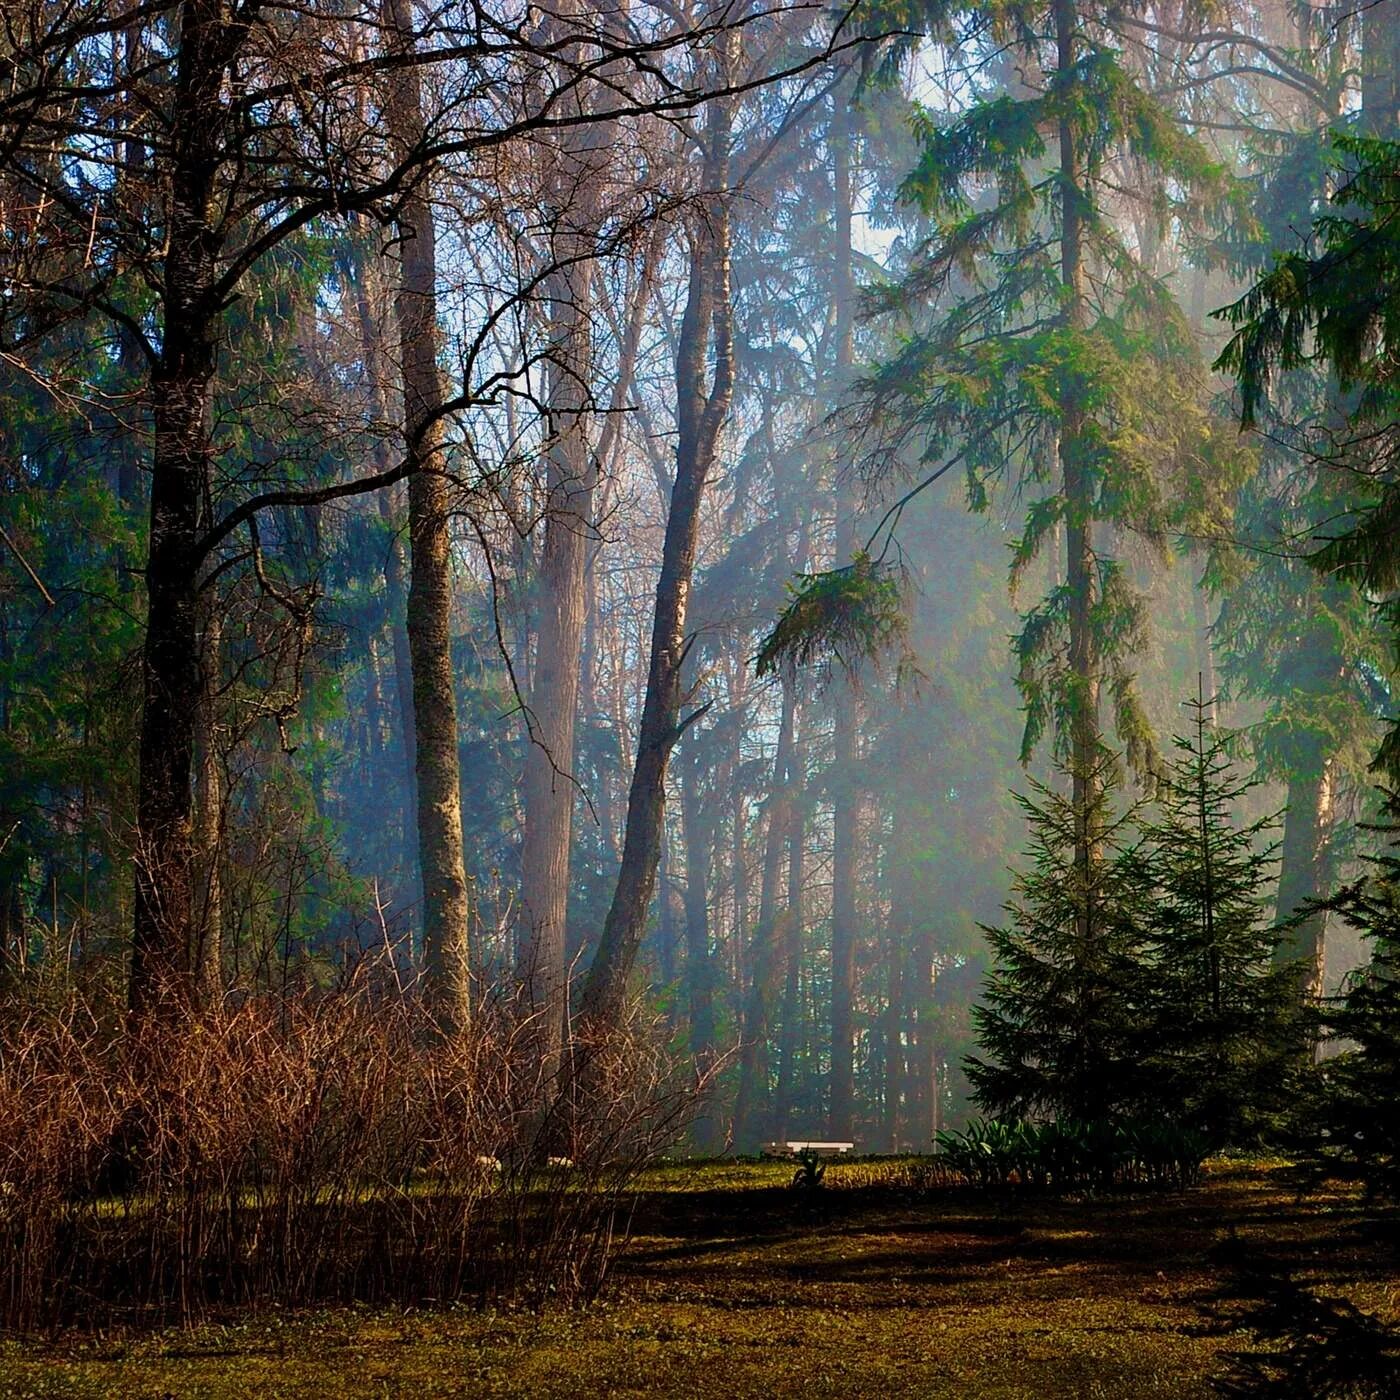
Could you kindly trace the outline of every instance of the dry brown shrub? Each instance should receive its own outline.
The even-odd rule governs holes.
[[[676,1075],[652,1028],[640,1023],[575,1051],[590,1067],[551,1077],[532,1064],[533,1026],[510,1000],[485,1009],[468,1032],[446,1039],[412,998],[374,996],[364,975],[338,991],[253,996],[214,1008],[163,1015],[132,1028],[73,993],[57,1006],[32,1007],[16,997],[0,1009],[0,1326],[21,1330],[112,1321],[192,1319],[224,1306],[511,1296],[533,1303],[590,1296],[600,1286],[627,1226],[629,1193],[640,1171],[684,1131],[695,1095]]]

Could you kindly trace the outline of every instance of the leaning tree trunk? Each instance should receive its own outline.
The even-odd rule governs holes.
[[[470,1013],[469,900],[464,866],[456,699],[451,654],[452,583],[447,438],[443,388],[438,365],[439,334],[436,315],[435,225],[424,178],[403,196],[396,215],[402,261],[395,302],[399,333],[409,489],[410,579],[407,606],[407,632],[413,677],[419,853],[423,893],[423,951],[427,995],[446,1029],[464,1027]],[[387,114],[398,157],[405,160],[425,143],[420,73],[416,66],[407,63],[393,70],[387,84]],[[385,18],[392,54],[405,55],[416,47],[409,0],[385,0]]]
[[[146,571],[147,613],[142,658],[142,702],[136,818],[135,900],[128,990],[131,1013],[138,1017],[188,997],[195,894],[192,789],[195,721],[203,703],[198,634],[199,537],[212,457],[211,411],[219,309],[214,292],[219,241],[212,225],[223,121],[222,98],[230,30],[218,0],[193,0],[182,8],[175,104],[169,135],[169,206],[160,345],[150,384],[154,439],[151,467],[150,529]]]
[[[622,861],[616,888],[581,999],[580,1012],[585,1022],[602,1028],[621,1022],[628,982],[643,935],[660,856],[666,774],[671,752],[690,720],[682,721],[682,671],[690,644],[686,624],[703,498],[733,391],[734,374],[730,288],[728,182],[730,116],[726,102],[712,102],[707,123],[704,188],[710,197],[691,222],[692,252],[687,302],[678,341],[676,368],[678,431],[676,465],[656,595],[647,683],[627,810]],[[706,352],[713,339],[715,354],[714,379],[708,395],[704,387]]]

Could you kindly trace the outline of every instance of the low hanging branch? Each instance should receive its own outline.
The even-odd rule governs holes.
[[[788,585],[790,600],[759,649],[754,666],[759,677],[833,660],[851,674],[864,663],[877,661],[898,649],[901,653],[901,668],[909,662],[908,619],[898,567],[870,557],[863,549],[844,567],[799,575]]]

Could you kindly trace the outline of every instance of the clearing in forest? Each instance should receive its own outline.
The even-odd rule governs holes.
[[[916,1187],[917,1165],[855,1162],[833,1165],[825,1187],[807,1194],[790,1188],[788,1165],[731,1163],[661,1167],[647,1174],[633,1220],[633,1239],[603,1300],[586,1309],[532,1314],[470,1310],[346,1310],[247,1316],[187,1331],[5,1343],[0,1351],[0,1397],[360,1397],[517,1396],[836,1397],[1208,1397],[1257,1341],[1244,1319],[1261,1276],[1285,1274],[1321,1295],[1342,1296],[1393,1324],[1400,1310],[1394,1239],[1347,1194],[1296,1197],[1278,1167],[1216,1163],[1197,1190],[1080,1200]]]

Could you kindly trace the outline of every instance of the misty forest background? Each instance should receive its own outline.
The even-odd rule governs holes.
[[[0,81],[0,975],[22,1001],[83,994],[139,1015],[346,982],[363,966],[463,1027],[492,1006],[524,1007],[537,1064],[558,1065],[578,1028],[644,1007],[677,1056],[714,1078],[690,1141],[707,1152],[800,1134],[915,1151],[974,1112],[966,1062],[1013,867],[1024,871],[1030,779],[1084,815],[1106,781],[1120,803],[1153,796],[1177,736],[1229,731],[1233,821],[1270,860],[1250,868],[1265,925],[1328,897],[1378,848],[1396,659],[1385,572],[1318,556],[1383,504],[1388,424],[1363,413],[1377,382],[1293,345],[1230,338],[1268,299],[1223,316],[1283,255],[1318,249],[1314,222],[1359,168],[1392,182],[1400,93],[1400,10],[1393,2],[871,3],[848,12],[742,4],[265,6],[254,1],[4,3]],[[1337,987],[1370,953],[1352,923],[1310,911],[1280,938],[1303,998]]]

